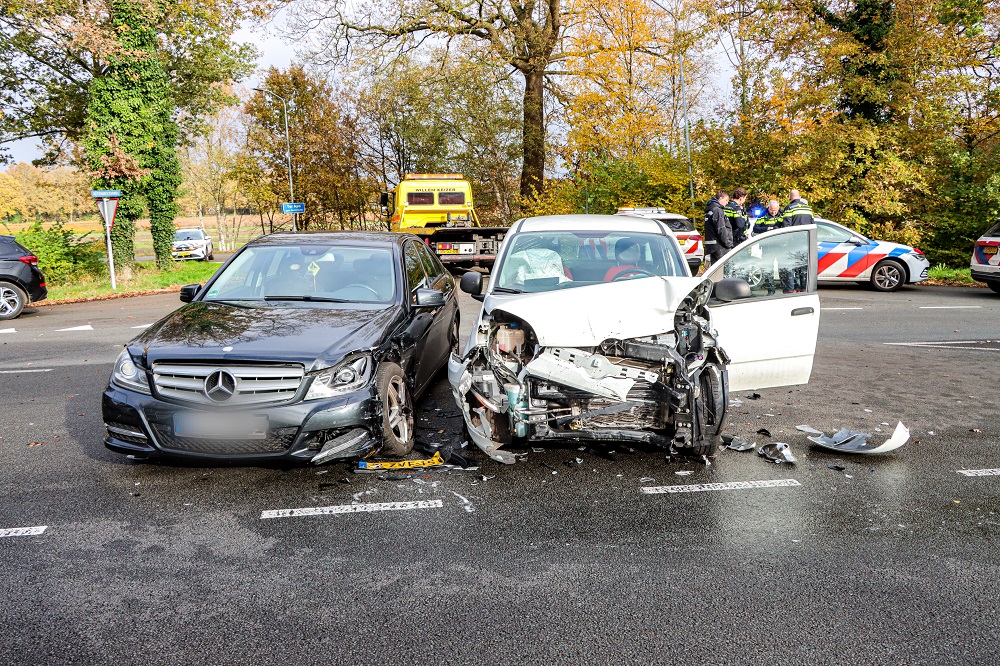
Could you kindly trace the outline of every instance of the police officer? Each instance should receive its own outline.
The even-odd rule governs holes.
[[[798,190],[794,189],[790,191],[790,202],[784,209],[782,213],[782,227],[786,227],[813,224],[814,220],[812,211],[809,205],[801,196]]]
[[[710,265],[720,259],[734,246],[732,231],[728,223],[724,207],[729,203],[729,192],[720,189],[715,196],[710,199],[705,208],[704,229],[705,245]]]
[[[775,199],[771,199],[763,216],[759,217],[753,229],[754,235],[765,233],[774,229],[782,228],[782,213],[779,202]]]
[[[748,221],[744,207],[748,194],[746,190],[741,187],[737,187],[732,193],[731,201],[724,208],[726,217],[732,233],[734,246],[738,245],[747,240]]]

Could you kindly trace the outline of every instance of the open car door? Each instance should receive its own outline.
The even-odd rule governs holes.
[[[730,390],[735,391],[803,384],[809,381],[817,340],[821,305],[817,292],[817,229],[814,224],[775,230],[754,237],[732,250],[706,272],[705,276],[716,283],[725,278],[742,278],[750,284],[751,297],[725,302],[712,298],[709,304],[719,343],[732,359],[728,369]]]

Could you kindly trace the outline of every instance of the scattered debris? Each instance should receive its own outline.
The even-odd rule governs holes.
[[[817,430],[807,425],[797,425],[796,429],[800,431],[815,435],[825,435],[822,431]]]
[[[675,475],[682,476],[686,476],[694,473],[693,471],[689,470],[678,470],[680,471],[675,471]]]
[[[873,410],[866,408],[863,411],[867,413],[872,413],[873,411]]]
[[[757,430],[757,434],[759,434],[768,437],[772,437],[772,435],[770,431],[766,428],[761,428]]]
[[[746,399],[753,400],[757,400],[761,398],[761,394],[757,393],[753,393],[744,397],[748,398]]]
[[[747,451],[755,448],[754,444],[742,439],[731,436],[723,436],[723,440],[727,444],[725,448],[736,451]]]
[[[904,445],[909,439],[909,430],[899,421],[891,438],[880,445],[870,445],[867,440],[873,436],[869,433],[854,431],[843,428],[829,438],[824,434],[807,437],[810,441],[824,448],[845,452],[867,454],[878,454],[890,452]]]
[[[651,477],[643,477],[638,481],[641,483],[650,483],[655,482],[655,479]]]
[[[540,447],[532,447],[532,452],[537,453],[543,453],[545,449]]]
[[[796,463],[797,461],[788,444],[780,442],[772,442],[757,448],[758,455],[777,464],[786,463]]]
[[[390,470],[411,469],[433,467],[443,465],[445,461],[438,450],[430,459],[403,460],[401,461],[358,461],[358,470]]]
[[[348,485],[352,484],[350,478],[346,477],[339,479],[339,483]]]
[[[472,481],[471,485],[478,485],[494,478],[495,478],[495,475],[491,476],[483,475],[477,475],[477,477]]]
[[[969,430],[971,431],[969,432],[976,433],[980,433],[983,431],[979,428],[973,428]]]
[[[934,431],[928,431],[927,434],[928,435],[932,436],[935,435]]]
[[[832,464],[831,465],[827,465],[828,468],[837,471],[843,471],[847,468],[843,467],[845,466]]]
[[[544,462],[543,461],[540,465],[540,466],[549,470],[550,470],[553,475],[556,475],[558,472],[555,468],[548,464]]]

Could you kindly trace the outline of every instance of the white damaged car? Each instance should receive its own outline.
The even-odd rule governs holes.
[[[514,455],[503,446],[549,441],[593,443],[644,442],[681,454],[712,455],[717,449],[731,392],[807,383],[810,376],[818,332],[820,305],[816,291],[817,259],[816,227],[812,225],[776,230],[740,245],[709,269],[703,277],[692,277],[671,228],[657,220],[595,215],[533,217],[515,222],[502,244],[490,281],[483,295],[481,273],[465,273],[460,287],[484,304],[464,353],[451,355],[448,369],[451,386],[472,440],[495,461],[514,463]],[[763,282],[754,290],[747,279],[759,273],[762,260],[773,281],[793,279],[800,290],[769,294]]]

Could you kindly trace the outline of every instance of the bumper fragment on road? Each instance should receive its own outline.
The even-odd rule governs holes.
[[[759,489],[768,488],[802,486],[796,479],[782,479],[780,480],[742,481],[734,482],[697,484],[690,484],[667,486],[650,486],[641,488],[642,492],[647,494],[685,493],[711,491]]]
[[[0,529],[0,538],[4,537],[35,536],[43,534],[47,528],[47,526],[37,526],[33,527],[10,528]]]
[[[335,515],[342,514],[410,510],[430,508],[443,508],[442,500],[427,500],[421,501],[370,503],[287,509],[267,510],[262,512],[261,519],[296,517],[324,515]]]

